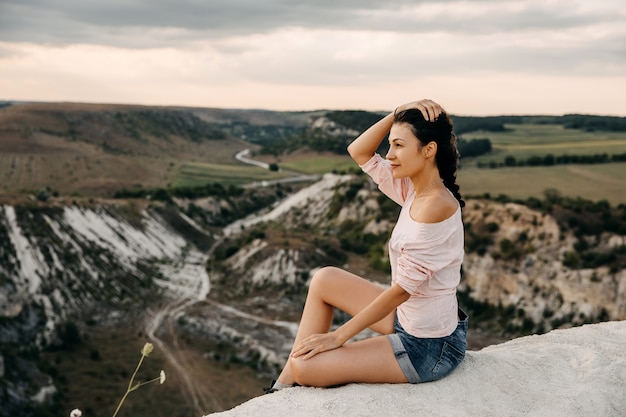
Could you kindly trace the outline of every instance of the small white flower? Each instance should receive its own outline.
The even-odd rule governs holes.
[[[163,384],[166,380],[166,376],[164,370],[161,370],[160,373],[160,380],[159,378],[160,384]]]
[[[79,409],[75,409],[70,412],[70,417],[81,417],[82,415],[82,411]]]

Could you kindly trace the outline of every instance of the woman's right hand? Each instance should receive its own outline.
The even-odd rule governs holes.
[[[400,106],[396,108],[395,113],[406,110],[412,109],[416,109],[420,110],[425,120],[430,121],[435,121],[438,117],[444,110],[439,104],[429,99],[422,99],[422,100],[410,102]]]

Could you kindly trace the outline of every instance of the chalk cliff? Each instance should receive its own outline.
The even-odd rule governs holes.
[[[283,416],[300,417],[347,416],[382,416],[461,417],[470,416],[493,417],[520,416],[582,417],[593,416],[615,417],[626,415],[626,320],[590,325],[564,330],[556,330],[543,335],[524,337],[477,351],[469,351],[464,362],[452,375],[441,381],[416,385],[404,384],[351,384],[343,387],[327,389],[300,387],[288,389],[255,398],[231,410],[209,415],[213,417],[248,417]]]

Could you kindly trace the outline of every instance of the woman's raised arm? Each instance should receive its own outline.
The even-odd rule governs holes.
[[[349,154],[357,164],[362,165],[369,161],[376,151],[378,147],[392,127],[394,116],[392,112],[370,127],[354,140],[347,148]]]
[[[389,132],[393,124],[394,118],[394,113],[413,108],[420,110],[424,116],[425,120],[434,121],[443,110],[441,106],[435,102],[429,99],[422,99],[424,100],[415,101],[399,106],[395,111],[387,115],[365,131],[350,144],[347,149],[349,154],[357,164],[362,165],[369,161],[382,141]]]

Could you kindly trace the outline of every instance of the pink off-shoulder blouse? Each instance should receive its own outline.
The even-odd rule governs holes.
[[[397,308],[398,321],[407,332],[417,337],[432,338],[448,336],[456,329],[458,322],[458,304],[456,296],[456,289],[460,281],[460,270],[464,254],[464,232],[460,205],[453,215],[440,222],[434,223],[423,223],[414,221],[410,215],[410,208],[416,194],[412,183],[408,178],[394,179],[389,162],[376,153],[372,158],[361,167],[373,180],[384,194],[402,206],[400,214],[389,241],[389,255],[391,266],[391,282],[399,284],[411,297]]]

